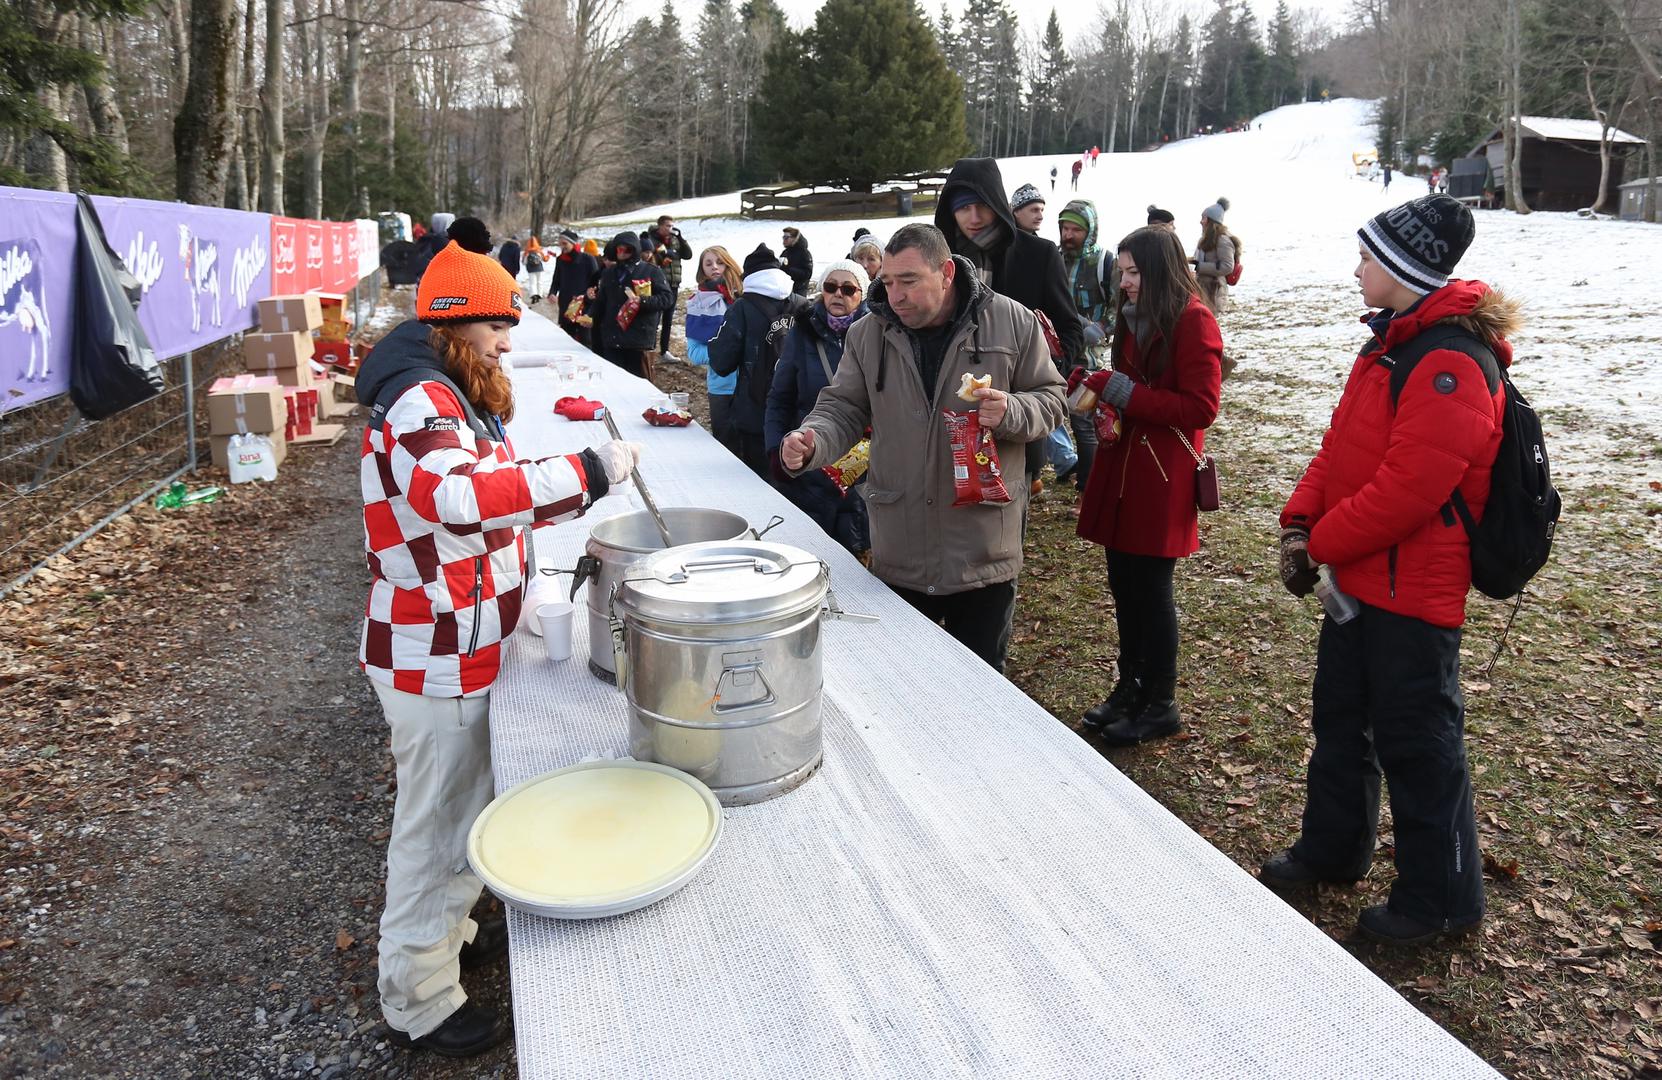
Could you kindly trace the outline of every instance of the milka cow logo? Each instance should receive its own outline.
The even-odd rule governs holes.
[[[246,247],[239,248],[233,253],[231,289],[238,308],[246,308],[249,302],[249,294],[265,267],[267,260],[266,242],[262,236],[254,235]]]
[[[192,333],[200,332],[202,325],[201,298],[205,294],[212,299],[211,324],[216,327],[222,325],[217,243],[196,238],[188,225],[180,224],[178,228],[180,245],[179,253],[190,298],[192,318]]]
[[[49,377],[51,331],[47,314],[39,249],[33,240],[0,241],[0,329],[15,325],[28,342],[28,367],[20,373],[23,382],[43,382]],[[10,348],[0,349],[0,354],[11,353]]]

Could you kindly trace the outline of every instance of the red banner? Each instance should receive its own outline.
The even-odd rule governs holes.
[[[275,296],[314,292],[345,293],[358,281],[364,260],[360,247],[362,230],[357,222],[329,222],[273,217],[271,226],[272,286]]]

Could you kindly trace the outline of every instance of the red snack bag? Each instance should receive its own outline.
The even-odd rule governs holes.
[[[991,432],[980,427],[978,411],[960,412],[942,409],[948,435],[953,469],[955,497],[952,506],[964,506],[982,503],[1006,503],[1012,500],[1002,480],[1002,472],[994,439]]]
[[[675,411],[659,411],[649,407],[642,415],[647,422],[654,426],[685,427],[691,423],[691,417]]]

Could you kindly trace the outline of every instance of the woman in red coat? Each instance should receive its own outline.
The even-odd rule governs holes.
[[[1172,586],[1176,561],[1198,550],[1196,467],[1204,451],[1204,431],[1216,418],[1220,398],[1222,342],[1216,319],[1205,304],[1178,237],[1169,229],[1150,227],[1134,231],[1120,243],[1117,256],[1125,302],[1117,316],[1110,368],[1086,377],[1079,369],[1070,383],[1084,382],[1097,396],[1102,447],[1082,500],[1078,535],[1107,548],[1108,577],[1119,635],[1118,681],[1106,700],[1084,714],[1084,727],[1112,745],[1128,745],[1177,733],[1180,725],[1175,699],[1179,631]],[[1117,428],[1118,435],[1110,444],[1106,428]]]

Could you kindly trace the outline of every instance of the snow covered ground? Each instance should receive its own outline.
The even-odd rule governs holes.
[[[1105,245],[1143,223],[1149,202],[1173,211],[1189,246],[1198,238],[1200,212],[1221,194],[1232,201],[1227,223],[1244,240],[1244,275],[1221,325],[1241,368],[1224,399],[1241,394],[1256,415],[1273,417],[1273,431],[1254,433],[1284,444],[1292,461],[1312,451],[1364,332],[1356,321],[1363,309],[1354,279],[1357,227],[1371,214],[1426,191],[1423,181],[1399,177],[1387,193],[1376,182],[1354,178],[1350,154],[1373,146],[1368,101],[1288,106],[1260,116],[1250,131],[1179,142],[1153,153],[1104,155],[1081,175],[1077,196],[1097,203]],[[1572,214],[1540,213],[1527,216],[1478,211],[1476,240],[1459,267],[1460,276],[1479,278],[1526,301],[1527,325],[1516,341],[1515,381],[1544,414],[1559,484],[1572,491],[1603,482],[1637,498],[1654,500],[1649,484],[1662,481],[1662,320],[1652,308],[1662,293],[1662,230],[1651,224],[1585,220]],[[648,208],[596,222],[585,232],[604,235],[672,213],[694,249],[721,243],[740,260],[761,241],[778,250],[783,222],[741,220],[737,192]],[[1029,182],[1048,192],[1050,166],[1059,169],[1043,235],[1055,240],[1055,217],[1070,196],[1069,157],[1008,158],[1000,162],[1007,190]],[[901,220],[887,217],[873,220],[800,221],[818,266],[843,255],[860,224],[885,239]]]

